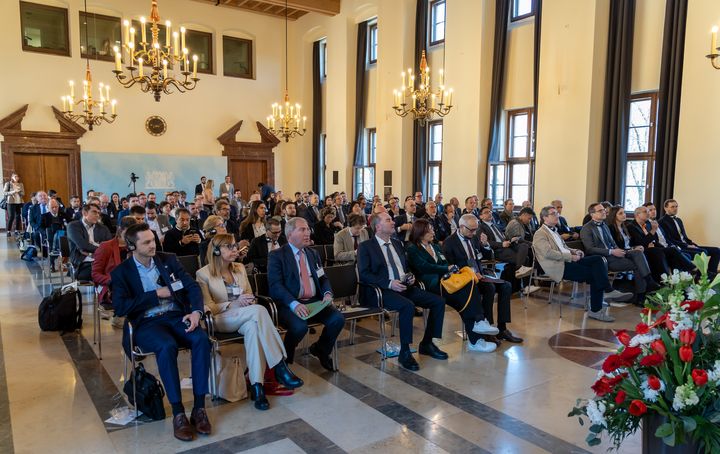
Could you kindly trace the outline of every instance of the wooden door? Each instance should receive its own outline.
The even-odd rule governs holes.
[[[69,203],[70,189],[70,156],[64,154],[18,153],[14,153],[15,171],[19,174],[24,185],[26,195],[25,200],[29,200],[30,194],[41,190],[46,192],[50,189],[57,191],[62,200],[65,204]]]
[[[243,199],[247,201],[252,193],[256,190],[259,182],[268,182],[268,168],[267,161],[263,160],[232,159],[230,162],[230,174],[236,190],[241,190]]]

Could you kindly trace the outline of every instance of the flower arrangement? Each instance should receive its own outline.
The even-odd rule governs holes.
[[[616,353],[607,357],[592,388],[596,396],[590,399],[579,399],[568,417],[578,417],[580,424],[584,425],[583,416],[590,420],[589,433],[585,441],[591,446],[599,445],[604,431],[616,450],[625,438],[637,430],[643,418],[655,415],[663,419],[654,434],[670,447],[695,443],[707,453],[720,452],[720,320],[720,295],[714,290],[720,283],[720,275],[709,281],[707,271],[709,259],[705,253],[695,256],[693,262],[701,273],[697,282],[691,274],[675,270],[671,276],[663,275],[664,287],[647,298],[642,314],[642,321],[636,326],[634,335],[625,330],[616,331],[615,335],[621,344]]]

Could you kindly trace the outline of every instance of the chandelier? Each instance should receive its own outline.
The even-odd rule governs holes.
[[[68,96],[62,96],[62,112],[64,117],[74,122],[81,123],[88,126],[88,130],[92,131],[94,126],[100,126],[103,122],[114,123],[116,116],[116,100],[110,98],[110,86],[99,83],[99,101],[93,98],[92,93],[92,76],[89,61],[89,46],[88,33],[89,25],[87,22],[88,15],[87,10],[87,0],[85,0],[85,18],[86,22],[85,27],[86,47],[86,73],[83,82],[83,93],[82,98],[75,101],[74,80],[69,81],[70,93]],[[75,111],[75,105],[82,105],[81,111]],[[108,117],[107,108],[110,104],[111,112]]]
[[[146,18],[141,18],[141,41],[136,44],[136,31],[126,19],[124,23],[124,42],[122,46],[126,54],[128,75],[126,76],[122,68],[121,53],[118,47],[114,47],[115,57],[115,74],[118,81],[127,89],[138,83],[142,92],[152,92],[156,101],[160,101],[161,93],[172,94],[173,88],[182,93],[194,89],[197,82],[197,55],[192,55],[193,67],[191,72],[189,67],[188,50],[185,46],[186,38],[186,28],[180,27],[180,34],[176,31],[171,33],[171,21],[165,21],[166,33],[164,46],[159,41],[159,31],[158,24],[160,20],[158,9],[157,0],[152,0],[150,18],[151,24],[151,41],[148,42],[146,34]],[[179,65],[178,78],[173,72],[169,72],[175,65]]]
[[[436,116],[443,117],[450,113],[453,106],[453,89],[446,90],[444,83],[444,71],[439,69],[439,86],[436,92],[432,90],[430,82],[430,69],[427,64],[426,55],[424,49],[421,54],[419,87],[415,89],[415,76],[410,68],[405,72],[401,72],[402,86],[399,90],[393,90],[393,109],[398,116],[405,117],[411,114],[414,120],[418,120],[422,127]]]
[[[710,54],[706,55],[706,58],[710,59],[711,65],[716,69],[720,69],[720,65],[717,64],[716,61],[720,55],[720,48],[718,48],[717,41],[718,26],[713,26],[711,32],[711,39]]]
[[[281,103],[276,103],[272,104],[272,114],[267,117],[268,130],[277,137],[288,142],[290,138],[297,136],[303,136],[306,131],[306,117],[300,115],[301,109],[300,104],[291,104],[289,98],[287,85],[288,80],[288,6],[286,0],[285,3],[285,88],[284,101]],[[300,128],[302,120],[302,129]]]

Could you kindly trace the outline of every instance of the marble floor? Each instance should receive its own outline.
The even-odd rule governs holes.
[[[586,429],[566,416],[578,397],[589,397],[599,363],[615,344],[610,328],[632,328],[637,321],[634,307],[611,310],[617,321],[610,325],[587,319],[579,301],[569,302],[569,287],[562,292],[562,319],[558,302],[548,305],[545,289],[527,300],[513,299],[513,332],[526,339],[521,345],[504,344],[492,354],[468,353],[456,331],[460,329],[459,317],[453,310],[446,313],[443,339],[435,341],[451,356],[447,362],[420,357],[421,370],[414,374],[398,367],[396,359],[380,363],[377,321],[368,320],[358,325],[354,346],[350,345],[347,330],[341,335],[340,372],[328,373],[313,357],[301,356],[292,368],[306,383],[294,396],[270,397],[271,409],[261,413],[247,399],[236,403],[208,400],[208,410],[215,433],[186,444],[173,438],[170,418],[154,422],[142,421],[122,426],[106,423],[112,409],[126,405],[120,393],[124,371],[120,345],[121,332],[102,320],[102,361],[93,338],[92,306],[87,306],[83,332],[61,336],[54,332],[40,332],[37,320],[37,306],[51,286],[40,265],[21,262],[14,241],[0,242],[0,453],[110,453],[114,452],[271,453],[403,453],[407,452],[458,453],[570,453],[603,452],[609,447],[606,443],[590,449],[585,442]],[[638,433],[626,441],[619,452],[640,453],[640,438]],[[182,377],[189,376],[189,358],[182,352],[179,361]],[[157,374],[153,358],[144,361],[150,373]],[[415,319],[416,339],[420,337],[421,319]],[[188,389],[183,394],[190,408],[192,395]]]

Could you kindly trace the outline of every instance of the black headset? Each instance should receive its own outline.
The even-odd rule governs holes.
[[[213,256],[221,256],[221,252],[220,245],[216,245],[215,242],[214,238],[212,241],[213,249]]]
[[[128,251],[132,252],[132,251],[136,250],[136,245],[134,241],[130,239],[130,237],[129,236],[125,236],[126,247]]]

